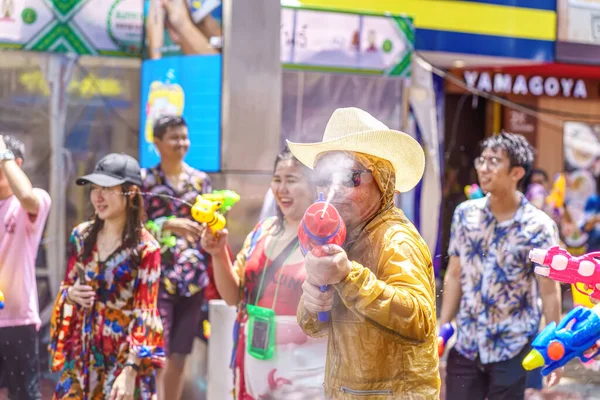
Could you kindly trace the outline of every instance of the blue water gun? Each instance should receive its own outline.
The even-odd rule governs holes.
[[[570,311],[557,326],[555,322],[548,324],[532,343],[533,348],[523,361],[522,365],[527,370],[532,370],[543,366],[542,375],[546,376],[554,370],[563,366],[576,357],[585,363],[597,356],[600,352],[596,344],[600,337],[600,304],[593,308],[577,307]],[[594,353],[587,357],[583,355],[589,351]]]
[[[438,334],[438,354],[441,358],[444,353],[446,344],[447,344],[450,338],[454,335],[455,331],[451,323],[446,323],[442,325]]]

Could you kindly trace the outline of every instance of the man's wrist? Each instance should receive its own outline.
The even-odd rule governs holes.
[[[139,371],[140,368],[139,365],[133,362],[126,362],[123,369],[128,375],[132,376],[136,376]]]

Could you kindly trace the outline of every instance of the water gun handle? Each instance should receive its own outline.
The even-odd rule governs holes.
[[[454,334],[454,328],[450,323],[446,323],[441,326],[438,336],[438,354],[440,358],[443,355],[445,350],[445,346],[449,340]]]
[[[321,322],[327,322],[329,319],[329,312],[324,311],[318,313],[318,320]],[[323,285],[320,287],[320,291],[323,292],[327,292],[328,288],[328,285]]]
[[[322,311],[324,312],[318,312],[318,320],[321,322],[327,322],[329,319],[329,312]],[[322,257],[327,255],[322,249],[322,247],[318,246],[320,247],[315,247],[312,251],[313,255],[317,256],[318,257]],[[323,292],[327,292],[328,288],[328,285],[323,285],[321,286],[320,287],[320,291]]]

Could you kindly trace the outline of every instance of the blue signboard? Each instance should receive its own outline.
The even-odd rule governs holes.
[[[159,157],[153,142],[153,125],[157,118],[166,115],[182,116],[187,121],[191,145],[185,160],[192,167],[208,172],[218,172],[220,168],[220,152],[221,80],[221,54],[216,55],[193,55],[166,57],[158,60],[144,60],[142,67],[141,91],[140,146],[140,162],[142,167],[150,167],[159,163]]]

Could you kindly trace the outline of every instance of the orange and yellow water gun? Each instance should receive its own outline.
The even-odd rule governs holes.
[[[551,193],[546,197],[546,203],[556,209],[563,209],[565,201],[566,185],[566,179],[563,173],[560,173],[555,180],[552,189]]]

